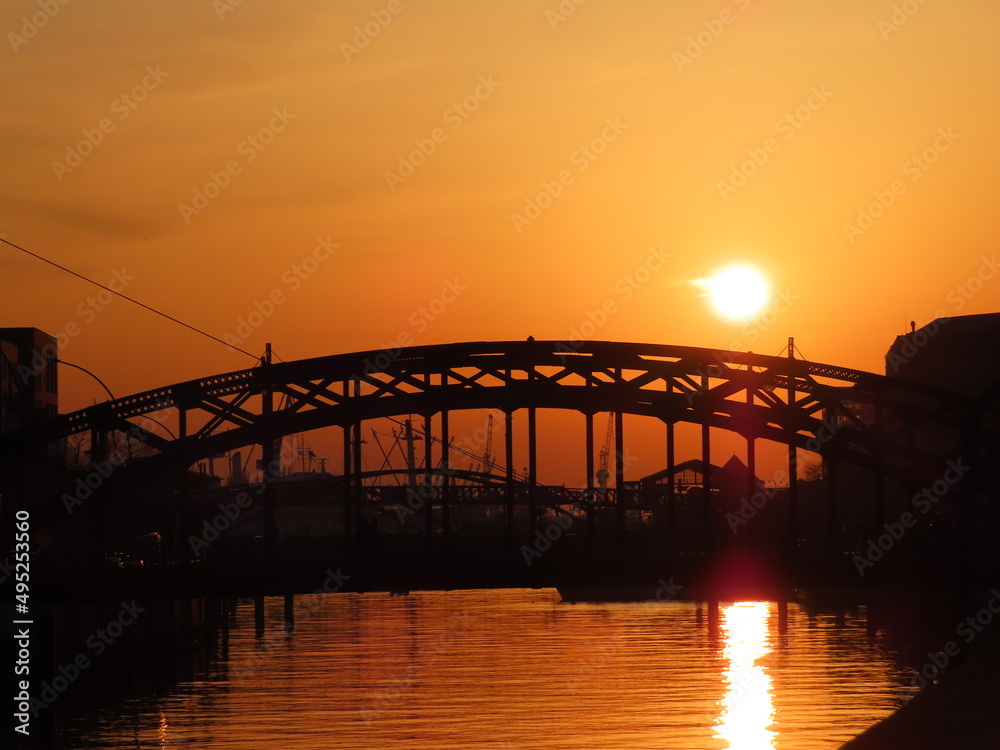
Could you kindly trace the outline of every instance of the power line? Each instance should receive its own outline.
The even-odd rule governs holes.
[[[229,343],[211,334],[141,302],[129,296],[124,294],[31,251],[0,236],[0,241],[22,252],[107,291],[153,313],[178,324],[188,329],[242,353],[260,362],[259,357],[239,347]]]

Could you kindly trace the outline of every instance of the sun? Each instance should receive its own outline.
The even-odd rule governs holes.
[[[708,289],[708,294],[711,302],[718,312],[727,317],[737,319],[748,318],[758,313],[765,305],[769,296],[769,287],[763,276],[751,268],[743,266],[733,266],[721,270],[714,276],[704,282]]]

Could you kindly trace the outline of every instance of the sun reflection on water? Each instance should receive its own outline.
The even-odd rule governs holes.
[[[774,711],[771,676],[756,662],[770,652],[768,633],[769,604],[765,602],[739,602],[722,609],[722,626],[725,642],[723,654],[729,662],[724,673],[727,683],[727,691],[721,703],[723,709],[716,726],[716,736],[727,741],[729,750],[769,750],[774,748],[776,733],[769,728],[773,725]]]

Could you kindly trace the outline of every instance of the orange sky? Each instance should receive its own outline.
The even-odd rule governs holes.
[[[716,0],[709,2],[507,0],[503,3],[398,0],[264,3],[251,0],[41,3],[13,0],[1,9],[3,117],[0,235],[105,283],[124,268],[127,293],[222,338],[276,289],[282,302],[241,345],[258,353],[269,340],[284,360],[383,346],[407,331],[418,344],[476,339],[567,338],[609,297],[619,308],[593,337],[779,352],[791,334],[809,359],[880,371],[886,348],[909,320],[997,310],[1000,286],[989,263],[997,248],[996,193],[1000,5],[984,0],[891,3],[868,0]],[[79,326],[60,356],[95,371],[119,395],[247,366],[251,360],[118,299],[97,313],[86,306],[96,289],[9,248],[0,248],[0,324],[36,326],[54,334]],[[786,300],[755,324],[717,317],[691,282],[736,259],[761,267]],[[68,411],[101,397],[95,383],[64,369],[61,404]],[[878,194],[890,205],[868,226],[850,229]],[[450,283],[460,291],[438,316],[421,314]],[[627,280],[652,259],[651,247],[666,256],[640,285]],[[990,277],[969,300],[956,291],[977,273]]]

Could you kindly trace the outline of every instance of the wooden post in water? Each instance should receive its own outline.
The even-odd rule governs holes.
[[[254,598],[254,611],[255,633],[260,638],[263,635],[265,626],[264,617],[264,596],[261,594],[256,594]]]
[[[294,632],[294,594],[289,593],[284,595],[284,628],[286,632]]]
[[[710,637],[714,639],[718,637],[720,626],[720,604],[718,599],[711,599],[707,602],[708,606],[708,628]]]
[[[219,603],[221,615],[220,625],[221,639],[221,647],[223,658],[228,654],[228,650],[230,630],[230,600],[224,596]]]

